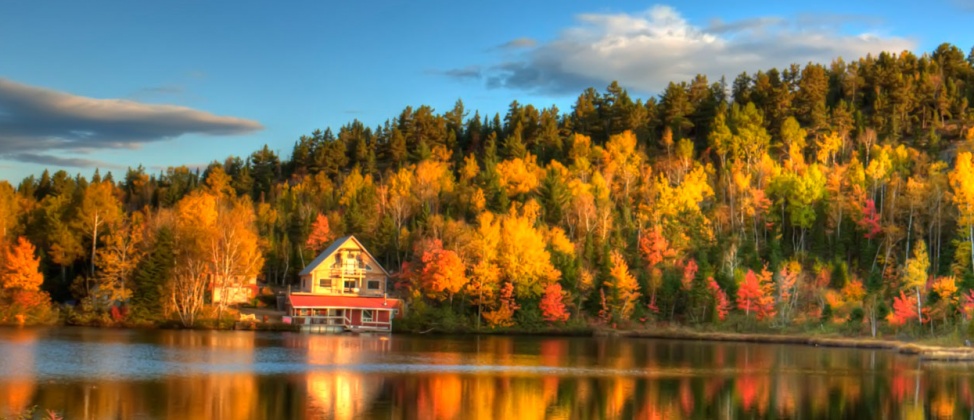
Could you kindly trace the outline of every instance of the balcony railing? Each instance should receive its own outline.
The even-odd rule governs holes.
[[[331,277],[340,277],[347,278],[351,277],[356,278],[364,278],[366,274],[366,270],[362,269],[342,268],[332,268],[330,272]]]

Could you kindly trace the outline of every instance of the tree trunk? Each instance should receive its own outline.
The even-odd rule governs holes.
[[[922,326],[922,308],[920,287],[918,286],[914,289],[916,290],[917,298],[917,307],[918,321]]]
[[[97,240],[97,236],[99,221],[99,216],[97,210],[95,213],[95,218],[93,226],[91,254],[90,275],[88,279],[85,279],[85,285],[86,295],[90,295],[90,285],[89,287],[90,280],[94,278],[95,272],[96,248]]]

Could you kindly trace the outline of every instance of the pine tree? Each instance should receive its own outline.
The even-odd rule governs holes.
[[[162,227],[156,234],[151,246],[147,253],[147,257],[143,259],[134,276],[134,288],[130,302],[132,309],[131,313],[134,318],[150,321],[163,320],[164,312],[163,305],[164,289],[170,281],[175,263],[174,247],[175,245],[172,231],[167,227]]]

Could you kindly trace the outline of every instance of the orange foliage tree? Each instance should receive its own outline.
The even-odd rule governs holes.
[[[954,277],[939,277],[931,284],[931,289],[939,298],[935,304],[929,307],[931,320],[936,317],[942,319],[945,324],[949,317],[955,313],[959,301],[957,293],[958,288]]]
[[[311,232],[305,243],[306,248],[316,253],[320,252],[324,249],[326,245],[330,243],[333,238],[328,219],[325,215],[319,213],[316,218],[311,227]]]
[[[483,316],[490,327],[508,327],[513,325],[513,317],[514,313],[519,307],[514,298],[514,286],[509,282],[505,282],[501,287],[499,291],[499,304],[497,308],[493,310],[483,312]]]
[[[4,250],[4,261],[0,278],[0,323],[14,322],[22,325],[28,323],[48,322],[52,320],[52,314],[49,295],[39,289],[43,281],[43,277],[39,270],[40,259],[35,255],[35,247],[26,239],[18,236],[17,243]]]
[[[565,294],[561,286],[558,282],[554,282],[546,287],[544,294],[540,303],[540,308],[544,319],[549,322],[563,322],[569,320],[569,314],[564,303]]]
[[[419,283],[428,296],[433,297],[445,292],[452,304],[453,296],[457,293],[467,284],[468,280],[465,271],[465,265],[455,251],[438,248],[427,249],[422,256],[423,267],[420,273]]]
[[[646,268],[650,276],[650,305],[655,311],[656,294],[662,282],[662,263],[667,260],[676,256],[676,251],[670,245],[668,241],[663,235],[661,228],[657,226],[645,233],[639,240],[639,248],[644,260],[646,264]]]
[[[2,287],[6,290],[38,291],[43,281],[43,277],[39,270],[40,259],[35,256],[35,247],[25,237],[18,237],[17,242],[5,251],[4,271],[2,281]]]

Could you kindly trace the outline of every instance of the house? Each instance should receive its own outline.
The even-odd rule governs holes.
[[[300,289],[288,293],[286,306],[291,322],[302,326],[302,331],[323,332],[362,331],[391,331],[391,321],[401,310],[401,300],[388,297],[388,284],[389,274],[354,236],[346,236],[335,241],[300,272]]]
[[[237,276],[230,281],[225,286],[219,281],[215,280],[211,282],[212,294],[212,303],[219,303],[226,297],[228,304],[236,304],[249,303],[257,294],[258,288],[256,276],[245,277],[241,276]]]

